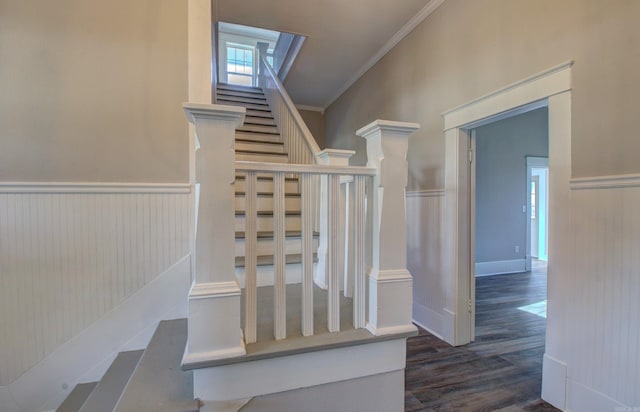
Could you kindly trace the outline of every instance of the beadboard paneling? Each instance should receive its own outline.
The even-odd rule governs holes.
[[[582,183],[573,185],[572,197],[575,255],[575,275],[565,277],[570,295],[563,299],[572,320],[566,335],[573,349],[568,362],[568,393],[582,393],[581,398],[589,395],[594,406],[603,395],[630,406],[640,405],[640,393],[637,386],[640,381],[640,295],[640,243],[640,187],[626,186],[625,182],[603,186],[597,182],[592,187]],[[579,406],[567,404],[568,408],[573,410]]]
[[[109,190],[90,184],[81,186],[72,185],[13,185],[10,189],[5,185],[0,192],[0,331],[2,338],[0,349],[0,385],[7,385],[45,357],[189,253],[189,186],[162,189],[157,186],[127,186],[109,185]]]
[[[424,328],[441,337],[442,331],[441,318],[444,305],[443,286],[441,226],[444,195],[443,190],[428,190],[417,192],[408,192],[406,196],[407,223],[408,227],[407,236],[407,265],[414,279],[413,288],[413,320]]]

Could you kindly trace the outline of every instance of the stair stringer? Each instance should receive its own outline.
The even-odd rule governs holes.
[[[191,255],[189,254],[178,260],[175,264],[77,335],[65,343],[8,386],[0,388],[0,403],[2,411],[23,412],[54,411],[78,383],[100,380],[119,352],[133,350],[144,349],[150,340],[160,320],[183,318],[187,316],[187,297],[191,283]]]

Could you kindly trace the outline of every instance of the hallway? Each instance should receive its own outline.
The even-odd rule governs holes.
[[[476,279],[476,338],[474,342],[462,347],[454,348],[420,328],[420,335],[407,340],[407,365],[405,377],[405,411],[557,411],[553,407],[540,399],[540,394],[545,336],[545,317],[529,312],[525,307],[537,303],[538,313],[546,297],[546,262],[533,261],[533,271],[524,273],[481,277]]]

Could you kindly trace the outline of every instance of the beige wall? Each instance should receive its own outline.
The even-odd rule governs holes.
[[[325,126],[324,124],[325,120],[324,114],[322,112],[309,110],[299,110],[299,112],[310,131],[321,149],[325,148],[324,142]]]
[[[632,173],[640,172],[637,156],[640,151],[640,141],[637,137],[637,97],[640,93],[637,70],[640,65],[640,26],[636,23],[640,12],[640,2],[633,0],[540,0],[448,0],[326,110],[326,146],[358,150],[353,163],[363,163],[366,159],[363,140],[355,136],[354,131],[377,118],[421,123],[422,128],[410,139],[408,156],[410,172],[409,189],[443,188],[444,184],[444,142],[442,112],[526,77],[569,60],[576,60],[573,71],[572,168],[575,177]]]
[[[188,128],[180,103],[187,100],[187,0],[129,0],[91,1],[0,0],[0,148],[0,181],[104,181],[127,182],[188,182]]]

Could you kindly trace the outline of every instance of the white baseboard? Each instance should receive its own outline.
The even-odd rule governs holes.
[[[442,339],[451,345],[455,346],[455,328],[456,314],[452,311],[444,307],[442,317]]]
[[[564,411],[566,404],[566,387],[567,367],[566,363],[560,361],[545,353],[543,359],[542,399],[559,409]]]
[[[158,277],[83,331],[60,347],[8,386],[8,390],[0,390],[0,403],[4,411],[5,406],[4,399],[13,399],[17,409],[8,407],[7,411],[20,411],[29,412],[55,409],[64,399],[77,383],[95,380],[102,376],[117,353],[124,350],[142,349],[146,346],[160,320],[187,316],[187,295],[191,284],[190,269],[190,255],[187,255]]]
[[[475,272],[476,276],[486,276],[500,274],[521,273],[526,271],[526,259],[516,259],[512,260],[495,261],[485,262],[477,262],[475,265]]]
[[[567,402],[565,411],[588,412],[615,411],[619,408],[625,407],[625,405],[593,389],[583,385],[569,378],[567,381]],[[628,410],[634,410],[635,406],[633,406]]]
[[[413,322],[420,327],[440,339],[443,339],[442,334],[442,315],[434,310],[420,304],[413,302]]]

